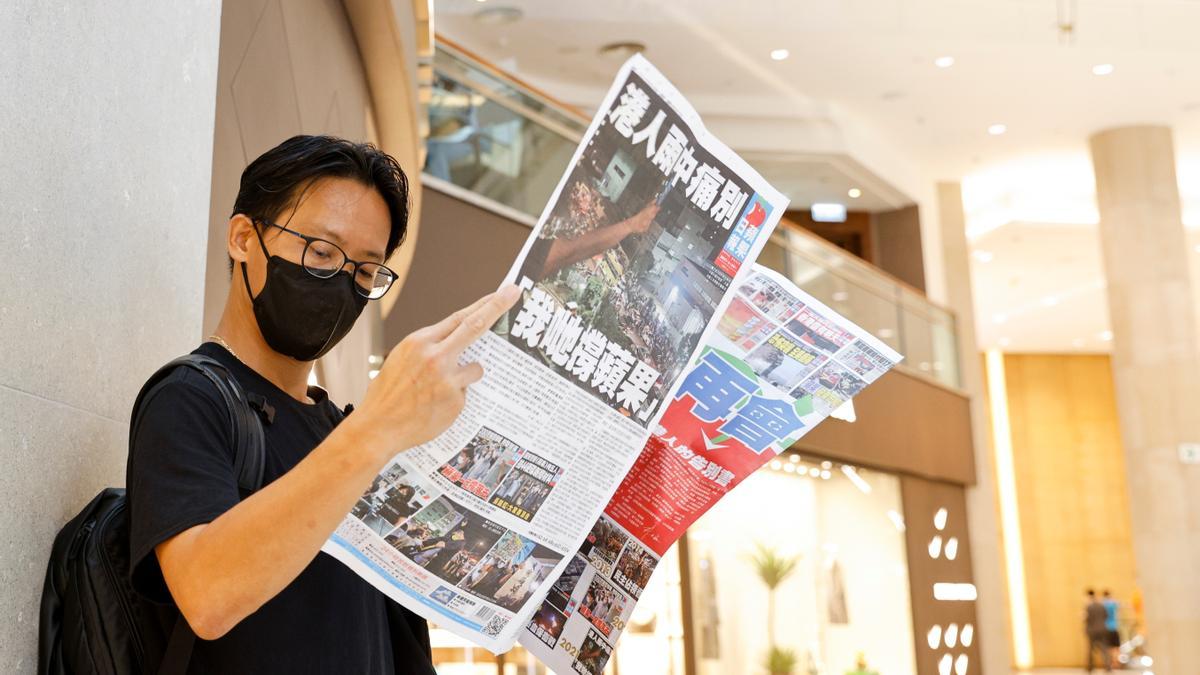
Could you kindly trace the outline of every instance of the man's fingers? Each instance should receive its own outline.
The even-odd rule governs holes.
[[[453,332],[462,322],[468,316],[481,307],[495,296],[495,291],[480,298],[468,306],[456,311],[437,323],[420,331],[437,343],[443,340]]]
[[[486,332],[502,314],[512,307],[520,296],[520,289],[514,285],[509,285],[495,293],[485,302],[468,314],[442,343],[445,350],[455,357]]]
[[[461,367],[458,372],[457,377],[460,385],[464,388],[480,380],[483,376],[484,370],[481,364],[477,362],[471,362]]]

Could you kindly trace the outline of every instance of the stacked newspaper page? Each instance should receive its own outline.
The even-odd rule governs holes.
[[[389,596],[423,617],[496,653],[509,649],[519,638],[556,672],[598,673],[658,558],[689,524],[735,484],[897,361],[897,355],[767,270],[750,269],[788,202],[735,154],[708,133],[690,104],[643,57],[635,56],[623,66],[540,219],[506,278],[524,289],[518,304],[462,356],[484,365],[485,377],[469,389],[464,411],[445,434],[394,458],[322,548]]]
[[[607,662],[615,644],[659,560],[687,528],[748,475],[765,464],[892,367],[900,356],[769,269],[755,265],[751,274],[736,284],[733,298],[705,340],[705,346],[684,377],[649,441],[579,549],[552,586],[519,642],[555,672],[599,675]]]

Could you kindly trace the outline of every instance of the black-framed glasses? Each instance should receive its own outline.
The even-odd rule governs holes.
[[[369,261],[357,261],[350,259],[338,245],[324,239],[303,234],[267,220],[257,220],[263,224],[277,228],[301,239],[306,243],[301,258],[301,265],[310,274],[317,278],[330,279],[339,272],[349,263],[352,267],[352,275],[356,292],[371,300],[379,299],[390,289],[396,278],[396,273],[384,265]]]

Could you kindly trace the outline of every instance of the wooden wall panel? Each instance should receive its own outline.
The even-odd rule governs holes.
[[[384,321],[384,346],[389,349],[414,330],[434,323],[495,289],[503,279],[531,230],[525,225],[430,187],[425,190],[420,219],[422,224],[421,236],[415,243],[416,251],[410,272],[399,292],[395,305]]]
[[[934,597],[934,583],[974,584],[974,578],[967,523],[965,487],[903,474],[901,484],[916,660],[918,675],[938,675],[940,662],[948,659],[952,664],[964,659],[965,673],[980,673],[980,642],[987,638],[978,631],[976,602],[939,600]],[[961,630],[970,625],[971,644],[964,644],[957,638]],[[955,540],[953,559],[946,551],[945,542]],[[954,624],[953,640],[949,640],[945,630]],[[935,537],[941,542],[934,551],[930,546]],[[938,521],[937,514],[944,508],[945,521]],[[939,639],[931,646],[931,628]]]
[[[1081,617],[1084,588],[1110,588],[1118,600],[1127,605],[1134,594],[1134,563],[1124,464],[1109,358],[1105,355],[1009,355],[1004,358],[1026,579],[1035,665],[1041,667],[1082,666],[1086,648]]]
[[[887,373],[855,397],[854,404],[858,419],[853,424],[829,417],[793,446],[795,450],[897,473],[907,473],[931,479],[969,485],[975,484],[975,468],[969,398],[897,368]]]

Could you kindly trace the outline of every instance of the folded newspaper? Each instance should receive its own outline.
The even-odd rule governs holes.
[[[599,673],[659,558],[693,521],[737,484],[899,361],[900,356],[775,273],[752,264],[787,206],[787,199],[706,130],[692,107],[647,60],[636,55],[623,66],[507,279],[525,289],[516,307],[464,353],[463,359],[483,363],[486,375],[469,389],[463,413],[443,435],[394,458],[322,548],[407,608],[496,654],[519,641],[557,673]]]

